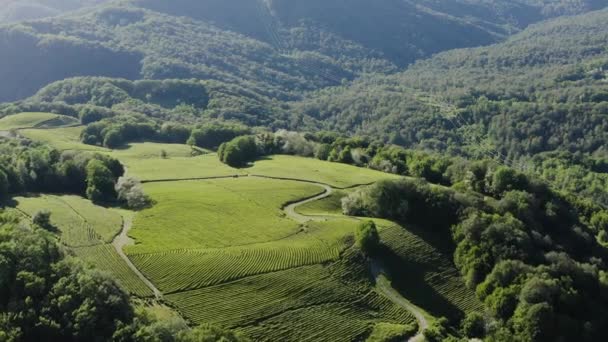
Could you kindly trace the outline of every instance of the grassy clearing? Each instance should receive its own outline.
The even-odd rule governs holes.
[[[203,149],[193,148],[189,145],[177,144],[171,144],[147,142],[141,143],[133,143],[129,144],[123,148],[116,149],[108,154],[124,162],[131,160],[152,159],[165,159],[161,157],[161,153],[163,150],[166,154],[166,159],[192,157],[192,156],[205,153]]]
[[[47,127],[56,127],[60,126],[73,125],[79,123],[76,119],[69,117],[51,113],[30,112],[28,113],[23,113],[7,116],[1,119],[0,120],[0,130],[24,129],[28,128]]]
[[[414,304],[424,309],[430,314],[437,317],[461,318],[464,313],[481,309],[482,305],[477,298],[474,292],[467,288],[451,260],[451,256],[447,255],[423,239],[412,230],[407,230],[395,224],[393,227],[380,230],[381,239],[386,248],[384,252],[384,258],[391,273],[393,285],[409,300]]]
[[[280,207],[286,202],[316,194],[322,191],[318,186],[296,182],[269,180],[244,177],[236,179],[225,179],[201,181],[188,181],[145,184],[144,189],[157,203],[153,208],[142,211],[136,217],[130,235],[138,244],[129,248],[129,252],[136,253],[175,250],[236,246],[275,240],[294,234],[300,229],[297,223],[285,217]]]
[[[115,250],[113,246],[109,244],[96,245],[96,246],[76,248],[72,249],[75,255],[82,260],[90,264],[100,271],[108,273],[122,285],[124,289],[130,293],[139,297],[152,297],[153,293],[128,267]]]
[[[323,183],[339,188],[344,188],[356,185],[367,184],[375,182],[382,179],[393,178],[397,178],[398,176],[364,168],[343,164],[323,161],[316,159],[282,155],[277,155],[256,161],[252,167],[245,169],[249,174],[286,178],[292,178]]]
[[[70,247],[78,247],[91,246],[106,242],[110,242],[115,235],[119,232],[122,226],[122,218],[118,213],[95,205],[89,201],[77,196],[63,196],[41,195],[32,197],[18,197],[14,198],[15,203],[17,208],[31,216],[40,210],[45,209],[51,211],[51,222],[53,226],[57,227],[61,242]]]
[[[129,168],[129,174],[134,176],[143,181],[166,180],[182,180],[212,177],[217,177],[237,175],[245,175],[245,172],[227,166],[219,161],[216,154],[207,154],[202,156],[192,157],[170,157],[169,159],[153,158],[144,159],[140,158],[125,158],[117,157]]]
[[[20,130],[20,134],[32,140],[46,143],[55,148],[61,151],[68,150],[75,150],[99,152],[106,152],[110,150],[97,146],[87,145],[80,142],[80,134],[84,128],[83,126],[76,126],[78,127],[73,127],[49,129],[28,129]]]

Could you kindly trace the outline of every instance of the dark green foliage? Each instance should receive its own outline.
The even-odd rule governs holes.
[[[51,212],[47,210],[43,210],[36,212],[32,217],[32,222],[33,224],[38,226],[47,230],[51,230],[52,229],[51,218]]]
[[[372,221],[366,221],[359,224],[355,232],[355,240],[357,245],[364,253],[368,255],[372,255],[377,252],[380,245],[380,239],[375,223]]]
[[[6,198],[8,194],[9,190],[9,182],[8,178],[6,174],[3,170],[0,169],[0,200],[2,200]]]
[[[189,329],[184,321],[159,321],[143,311],[135,311],[131,305],[128,296],[115,281],[100,273],[84,266],[79,262],[65,255],[62,249],[48,232],[37,228],[29,229],[19,224],[19,218],[0,212],[0,341],[123,341],[155,341],[159,340],[175,342],[214,341],[240,341],[244,339],[230,331],[206,325]]]
[[[84,339],[94,341],[109,340],[122,324],[130,322],[133,312],[126,295],[115,282],[93,271],[86,269],[71,259],[64,259],[62,252],[49,235],[39,230],[32,231],[7,222],[7,218],[2,216],[0,227],[0,274],[0,313],[2,317],[0,338],[4,334],[15,336],[24,341]]]
[[[221,145],[218,151],[218,156],[221,161],[226,164],[233,167],[244,167],[250,162],[255,160],[258,156],[258,152],[256,142],[254,136],[241,136]]]
[[[485,335],[486,325],[484,316],[478,312],[472,312],[467,314],[465,318],[461,323],[462,331],[463,335],[470,338],[483,338]]]
[[[94,160],[96,165],[102,166],[111,179],[112,187],[115,180],[123,174],[124,170],[120,162],[107,156],[82,152],[60,152],[45,145],[17,139],[5,139],[0,141],[0,172],[7,176],[8,194],[14,194],[23,192],[44,193],[72,193],[84,196],[87,190],[88,178],[87,167]],[[111,201],[112,191],[106,191],[108,201]]]
[[[115,180],[112,173],[103,162],[93,159],[86,165],[86,177],[87,187],[86,192],[87,198],[96,203],[109,202],[116,198],[116,192],[114,188]]]
[[[192,145],[204,148],[215,149],[219,147],[222,143],[228,142],[239,136],[249,134],[250,132],[249,128],[236,124],[231,124],[214,123],[201,126],[193,130],[188,142],[191,146]]]

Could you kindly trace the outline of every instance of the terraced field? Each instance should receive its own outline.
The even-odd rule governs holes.
[[[122,285],[125,290],[139,297],[153,297],[152,291],[130,270],[111,244],[102,244],[97,246],[74,248],[72,250],[77,257],[95,266],[96,269],[108,273]]]
[[[156,201],[153,207],[137,213],[129,235],[135,243],[124,248],[129,258],[151,287],[163,292],[162,298],[192,323],[206,322],[234,328],[256,341],[336,341],[404,339],[418,331],[416,320],[408,308],[373,286],[368,262],[355,252],[353,232],[360,219],[342,216],[340,199],[356,186],[396,176],[361,168],[291,156],[276,156],[258,161],[248,168],[237,170],[221,164],[214,153],[196,155],[189,146],[151,143],[140,143],[113,152],[94,147],[85,148],[107,153],[121,160],[130,174],[144,180],[144,190]],[[481,308],[473,292],[466,289],[448,254],[436,247],[415,229],[405,229],[385,220],[375,220],[385,246],[386,269],[391,271],[393,283],[409,300],[435,316],[461,317],[464,312]],[[154,296],[150,289],[127,265],[107,242],[111,241],[123,224],[119,212],[95,207],[78,198],[57,199],[51,196],[42,196],[44,202],[24,198],[19,201],[19,209],[28,212],[50,205],[56,224],[67,227],[61,234],[62,240],[81,258],[114,275],[130,293],[141,297]],[[296,207],[295,211],[304,215],[318,215],[316,219],[295,221],[289,211],[282,211],[285,204],[315,196],[327,190],[314,182],[331,185],[334,189],[328,197]],[[55,146],[79,149],[79,128],[70,128],[60,140],[55,132],[47,137]],[[49,130],[23,130],[27,134],[44,136]],[[164,149],[168,158],[160,157]]]
[[[275,240],[287,237],[298,232],[299,224],[285,217],[280,207],[286,202],[320,193],[323,189],[311,184],[244,177],[236,179],[223,179],[200,181],[189,181],[154,183],[145,184],[144,189],[156,202],[155,207],[143,211],[137,215],[130,235],[138,243],[128,249],[129,254],[160,251],[222,247],[245,245]]]
[[[31,216],[41,209],[45,209],[51,211],[51,223],[59,229],[57,233],[61,242],[73,253],[78,257],[101,271],[109,273],[122,284],[129,293],[141,297],[152,297],[152,292],[127,266],[110,243],[114,237],[121,229],[123,225],[123,219],[119,211],[112,210],[97,206],[86,200],[77,196],[63,196],[42,195],[29,197],[17,197],[13,199],[16,208],[25,215]]]
[[[20,129],[44,127],[54,127],[69,126],[78,124],[78,120],[71,117],[50,113],[31,112],[33,113],[21,113],[8,116],[0,119],[0,130],[7,130]]]
[[[320,264],[339,259],[342,252],[353,244],[351,235],[354,230],[355,222],[345,220],[341,223],[317,223],[308,231],[280,240],[257,244],[217,249],[206,249],[176,250],[167,252],[136,254],[132,253],[128,256],[146,276],[150,279],[165,293],[170,293],[210,286],[227,282],[249,276],[285,270],[306,265]]]
[[[466,287],[459,273],[453,264],[450,256],[443,253],[411,230],[407,230],[397,225],[380,231],[382,243],[387,247],[384,258],[393,278],[393,283],[410,301],[424,309],[437,318],[442,316],[456,318],[462,317],[464,313],[482,309],[482,305],[477,298],[474,292]]]
[[[70,247],[80,247],[91,246],[103,243],[109,243],[120,230],[122,225],[122,217],[117,213],[99,206],[95,206],[91,202],[76,196],[61,196],[41,195],[34,197],[16,197],[15,200],[17,208],[31,216],[41,209],[46,209],[52,212],[51,222],[54,226],[58,227],[61,241],[66,245]]]

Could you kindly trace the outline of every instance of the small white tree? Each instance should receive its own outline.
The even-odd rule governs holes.
[[[129,208],[136,210],[142,209],[146,207],[151,203],[150,199],[144,192],[141,185],[141,182],[135,178],[131,177],[120,177],[117,182],[115,188],[118,195],[118,199],[125,202]]]

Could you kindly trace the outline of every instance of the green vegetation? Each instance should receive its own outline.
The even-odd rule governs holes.
[[[120,215],[113,211],[97,206],[86,200],[76,196],[57,196],[43,195],[34,197],[14,197],[15,207],[33,217],[40,207],[48,210],[52,213],[51,220],[51,225],[59,231],[61,241],[68,246],[73,247],[79,247],[90,246],[102,243],[109,243],[118,233],[122,226],[122,219]]]
[[[95,267],[96,270],[103,272],[109,275],[129,293],[138,297],[152,297],[153,293],[133,272],[118,255],[113,246],[109,244],[98,244],[98,245],[87,247],[81,247],[72,249],[74,255],[83,261]]]
[[[249,174],[282,178],[288,178],[311,181],[327,184],[340,188],[345,188],[359,185],[372,183],[381,179],[390,178],[396,178],[396,176],[368,169],[355,167],[337,163],[333,163],[307,158],[293,156],[275,155],[264,158],[255,162],[254,165],[246,170]],[[348,177],[344,177],[347,173]]]
[[[74,150],[75,151],[85,151],[100,152],[107,151],[107,149],[101,147],[84,144],[80,142],[80,135],[84,127],[70,127],[68,128],[46,129],[30,129],[20,130],[19,134],[31,140],[45,143],[60,151]]]
[[[280,207],[287,202],[306,197],[322,192],[318,186],[293,182],[243,177],[239,178],[197,181],[166,182],[145,184],[144,189],[157,204],[153,207],[143,211],[136,217],[133,229],[130,234],[139,243],[128,250],[142,252],[209,247],[236,246],[279,239],[298,232],[298,224],[284,217]]]
[[[77,124],[77,121],[70,117],[49,113],[21,113],[19,114],[11,115],[0,119],[0,130],[10,130],[32,128],[37,128],[43,126],[47,127],[54,126],[64,126]]]
[[[115,339],[128,341],[147,340],[158,337],[161,331],[167,341],[183,342],[209,339],[235,341],[240,340],[234,333],[205,325],[192,329],[188,328],[183,322],[172,323],[159,321],[142,311],[135,311],[130,302],[128,297],[114,280],[99,272],[89,269],[76,260],[65,255],[63,251],[55,242],[48,232],[35,226],[30,228],[19,224],[19,219],[0,211],[0,257],[3,261],[1,268],[3,276],[0,285],[0,309],[2,313],[0,338],[9,341],[70,340],[77,337],[92,340],[108,340]]]

